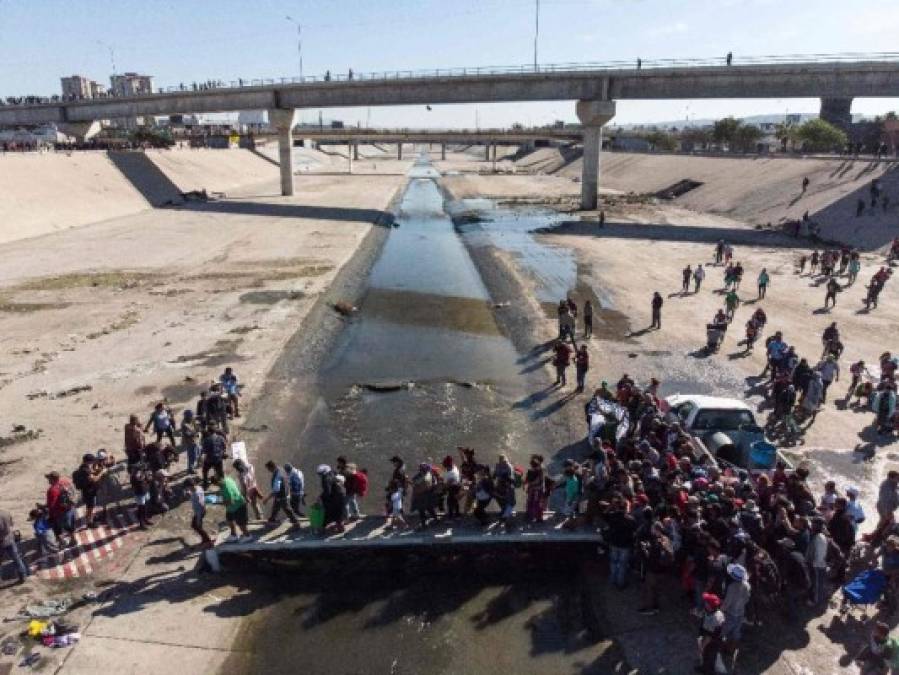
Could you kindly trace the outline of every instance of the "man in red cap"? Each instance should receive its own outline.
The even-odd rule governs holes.
[[[701,619],[698,643],[700,659],[700,665],[696,667],[696,672],[712,675],[716,672],[715,665],[721,646],[721,637],[725,619],[724,614],[720,609],[721,601],[718,595],[711,593],[703,593],[702,598],[704,611]]]

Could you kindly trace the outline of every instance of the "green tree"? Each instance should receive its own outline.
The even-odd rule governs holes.
[[[762,132],[760,128],[754,125],[749,125],[741,124],[737,127],[732,144],[734,148],[742,152],[754,152],[757,148],[757,143],[762,136]]]
[[[797,132],[797,137],[802,143],[804,149],[808,151],[837,151],[843,148],[847,142],[847,135],[840,129],[822,119],[814,119],[806,122],[800,126]]]
[[[681,132],[681,140],[690,145],[695,149],[704,150],[712,139],[712,133],[708,129],[696,127],[688,127]]]
[[[799,140],[798,135],[798,127],[793,124],[781,123],[776,126],[775,135],[782,145],[782,151],[785,152],[789,149],[793,149]]]
[[[645,139],[657,150],[669,152],[677,151],[678,146],[677,140],[672,134],[662,131],[654,131],[646,135]]]
[[[712,132],[712,137],[715,142],[719,144],[724,144],[731,145],[734,141],[737,135],[737,131],[741,124],[739,121],[732,117],[717,120],[714,125]]]

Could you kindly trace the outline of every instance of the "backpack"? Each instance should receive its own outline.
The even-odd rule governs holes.
[[[359,470],[354,475],[354,489],[356,494],[361,497],[366,497],[368,490],[368,477],[363,471]]]
[[[80,467],[73,472],[72,477],[72,483],[76,489],[83,491],[87,489],[89,482],[86,471]]]
[[[67,510],[73,507],[76,502],[76,497],[73,485],[68,482],[64,483],[61,483],[61,490],[58,502],[61,508]]]
[[[523,468],[519,466],[515,466],[513,473],[513,481],[515,489],[521,488],[523,485],[524,472]]]

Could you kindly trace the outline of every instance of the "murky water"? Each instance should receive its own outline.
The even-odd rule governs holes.
[[[291,453],[306,467],[331,462],[342,453],[370,472],[370,493],[362,508],[369,513],[381,512],[390,456],[397,453],[413,466],[423,459],[438,461],[461,445],[472,445],[490,463],[503,451],[522,464],[530,453],[549,448],[525,405],[535,385],[522,373],[519,353],[497,327],[489,294],[443,206],[443,197],[434,180],[437,174],[423,159],[413,169],[394,229],[372,271],[360,310],[338,339],[319,375],[320,401]],[[590,673],[599,648],[586,630],[584,590],[576,562],[560,564],[559,570],[524,573],[511,559],[501,574],[485,576],[479,562],[461,559],[441,573],[410,567],[411,561],[393,561],[394,570],[378,573],[371,583],[354,578],[353,560],[335,570],[342,578],[324,576],[298,586],[291,578],[259,582],[260,608],[249,623],[251,656],[238,669],[246,672],[365,673]],[[313,499],[318,492],[314,484],[307,487]]]

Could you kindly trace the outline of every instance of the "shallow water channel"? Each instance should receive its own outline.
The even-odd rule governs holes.
[[[381,514],[390,455],[404,456],[411,472],[420,460],[437,461],[460,445],[476,446],[483,461],[495,462],[497,452],[506,452],[520,464],[533,452],[553,454],[531,412],[518,404],[547,382],[544,374],[528,372],[514,346],[499,330],[493,314],[493,301],[446,211],[433,167],[423,158],[415,164],[392,231],[372,271],[359,310],[337,340],[319,373],[319,402],[297,443],[304,468],[329,462],[342,453],[370,472],[370,492],[362,510]],[[245,672],[364,673],[597,673],[598,647],[588,627],[590,614],[578,561],[552,560],[552,571],[542,564],[524,571],[513,561],[492,561],[489,575],[479,560],[458,559],[436,572],[418,560],[398,559],[371,565],[358,559],[341,562],[337,569],[257,578],[253,589],[256,608],[246,626],[249,654],[237,669]],[[306,489],[314,499],[319,490],[309,475]]]

